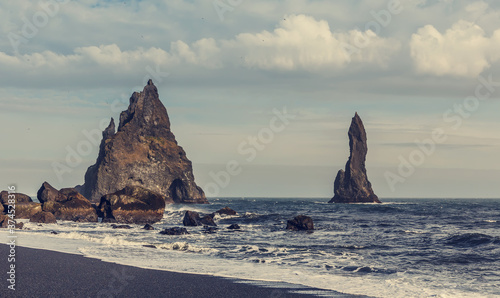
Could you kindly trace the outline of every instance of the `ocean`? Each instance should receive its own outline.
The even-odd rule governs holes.
[[[140,267],[254,280],[256,284],[278,281],[347,293],[383,297],[500,297],[500,199],[384,199],[384,204],[327,204],[328,199],[258,198],[222,198],[210,200],[210,205],[167,205],[163,220],[153,226],[159,229],[182,226],[182,220],[186,209],[208,214],[227,206],[237,211],[239,215],[214,217],[219,228],[215,234],[205,234],[202,227],[187,227],[190,235],[174,236],[160,235],[159,230],[151,231],[141,230],[142,226],[132,225],[132,229],[113,229],[110,224],[60,222],[56,225],[26,223],[27,230],[17,232],[19,245],[79,254],[108,261]],[[313,217],[315,229],[313,233],[285,231],[286,222],[301,213]],[[227,230],[228,226],[235,223],[241,226],[242,231]],[[156,249],[143,246],[154,245]]]

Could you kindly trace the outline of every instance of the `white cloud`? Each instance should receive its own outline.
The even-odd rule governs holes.
[[[376,35],[371,31],[362,32],[358,30],[352,30],[347,32],[333,33],[327,21],[322,20],[318,21],[312,17],[304,15],[291,15],[284,18],[273,32],[265,31],[256,34],[250,33],[244,33],[237,35],[235,39],[225,42],[226,47],[240,53],[244,59],[244,65],[252,68],[289,70],[302,69],[312,71],[319,69],[335,69],[342,68],[352,62],[373,63],[383,66],[395,51],[399,50],[399,41],[384,39]]]
[[[352,30],[347,32],[332,32],[327,21],[315,19],[305,15],[290,15],[285,18],[273,32],[265,31],[258,33],[242,33],[229,40],[216,40],[212,38],[204,38],[190,44],[181,40],[172,42],[168,50],[156,47],[123,50],[116,44],[79,47],[75,48],[72,53],[64,55],[53,51],[45,51],[15,56],[0,52],[0,68],[11,71],[3,73],[4,84],[9,84],[9,80],[25,78],[27,74],[36,78],[53,79],[63,77],[68,80],[80,80],[92,73],[106,76],[113,74],[115,80],[127,78],[148,65],[152,67],[157,65],[172,72],[190,65],[210,69],[237,66],[267,70],[291,71],[302,70],[314,72],[318,70],[333,71],[343,69],[351,64],[384,66],[393,53],[399,49],[399,42],[382,38],[369,31]]]
[[[442,76],[447,75],[467,77],[473,77],[477,76],[500,58],[497,50],[500,45],[500,29],[496,30],[491,37],[487,37],[484,30],[479,26],[471,22],[461,20],[455,24],[443,34],[431,25],[427,25],[419,29],[416,34],[413,34],[410,42],[411,54],[415,67],[418,72]]]

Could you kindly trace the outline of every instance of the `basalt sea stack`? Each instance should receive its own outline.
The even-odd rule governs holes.
[[[365,130],[361,119],[357,113],[356,113],[352,120],[348,134],[349,138],[350,156],[345,167],[345,171],[341,169],[337,174],[334,184],[334,196],[328,203],[380,203],[379,199],[374,193],[372,189],[371,184],[368,180],[366,172],[365,163],[367,152],[367,139]]]
[[[102,196],[113,193],[123,189],[127,186],[138,186],[159,194],[165,196],[169,202],[180,203],[208,203],[203,190],[195,184],[191,161],[187,158],[184,149],[178,145],[174,135],[170,129],[170,122],[166,109],[160,100],[157,89],[150,79],[142,92],[134,92],[130,99],[130,104],[127,110],[121,113],[118,128],[116,132],[113,118],[108,127],[104,130],[99,153],[96,163],[89,167],[85,175],[85,183],[79,190],[86,197],[93,202],[99,202]]]

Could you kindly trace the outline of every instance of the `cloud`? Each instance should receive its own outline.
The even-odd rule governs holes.
[[[411,53],[416,70],[420,73],[441,76],[447,75],[465,77],[476,77],[493,63],[499,60],[500,56],[497,49],[500,45],[500,29],[494,31],[491,37],[487,37],[484,30],[479,26],[471,22],[460,20],[443,34],[431,25],[427,25],[419,29],[416,33],[412,35],[410,43]]]
[[[258,33],[244,33],[237,35],[235,39],[224,43],[226,48],[233,49],[241,54],[244,60],[244,65],[248,67],[270,70],[289,70],[302,69],[310,71],[321,69],[336,69],[343,68],[352,62],[371,63],[383,66],[395,51],[399,50],[399,41],[381,38],[369,30],[365,31],[353,30],[346,32],[333,33],[327,21],[323,20],[317,20],[310,16],[302,15],[289,15],[284,18],[273,32],[265,31]]]
[[[399,41],[381,38],[369,30],[364,32],[357,30],[333,32],[326,20],[317,20],[310,16],[302,15],[291,15],[284,18],[273,32],[265,30],[259,33],[239,33],[232,39],[203,38],[191,43],[180,40],[171,42],[169,49],[154,47],[123,50],[116,44],[84,46],[75,48],[72,53],[64,54],[48,50],[21,55],[11,55],[0,51],[0,68],[6,70],[0,76],[4,85],[8,85],[15,81],[30,79],[44,83],[60,79],[65,81],[92,80],[99,76],[105,81],[110,80],[117,81],[133,77],[141,68],[159,66],[172,72],[182,72],[188,65],[207,70],[215,69],[237,67],[270,71],[302,71],[315,72],[319,70],[337,71],[344,69],[350,65],[374,65],[383,68],[393,53],[399,49]],[[146,73],[142,71],[141,76]]]

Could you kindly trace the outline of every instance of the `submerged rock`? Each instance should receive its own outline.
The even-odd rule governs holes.
[[[238,230],[242,228],[237,224],[232,224],[226,229],[234,230]]]
[[[297,231],[308,230],[314,230],[314,227],[312,218],[308,216],[302,215],[298,215],[300,216],[297,216],[293,219],[287,221],[287,225],[286,229],[289,230]]]
[[[109,194],[102,197],[98,208],[100,213],[104,214],[103,222],[107,222],[104,220],[115,220],[119,223],[151,224],[162,220],[165,209],[165,200],[164,196],[141,187],[135,186],[128,186],[123,189],[112,194]]]
[[[350,150],[350,155],[345,167],[345,171],[341,169],[337,174],[334,184],[334,196],[328,203],[380,203],[379,199],[374,193],[370,182],[367,177],[365,163],[368,148],[367,147],[367,139],[365,130],[361,119],[357,113],[356,113],[352,120],[348,133]]]
[[[174,227],[172,228],[168,228],[163,231],[160,232],[160,234],[167,235],[182,235],[189,234],[189,233],[186,228],[178,227]]]
[[[232,209],[228,207],[225,207],[215,212],[216,214],[223,215],[237,215],[237,212]]]
[[[166,110],[159,98],[157,89],[150,79],[141,93],[135,92],[130,99],[130,104],[127,110],[121,113],[118,128],[115,134],[115,124],[113,118],[104,132],[97,160],[95,164],[89,167],[85,175],[85,183],[80,189],[85,197],[89,198],[93,202],[98,202],[102,196],[119,191],[127,186],[138,186],[163,195],[167,203],[208,203],[203,190],[195,184],[192,168],[192,164],[182,147],[178,145],[174,135],[171,131],[169,118]]]
[[[147,224],[141,229],[148,230],[155,230],[155,229],[152,225],[148,224]]]
[[[203,232],[207,234],[212,234],[217,233],[215,232],[219,229],[217,227],[209,226],[205,226],[202,228],[204,228]]]
[[[119,225],[113,224],[110,226],[114,229],[132,229],[132,227],[128,225]]]

